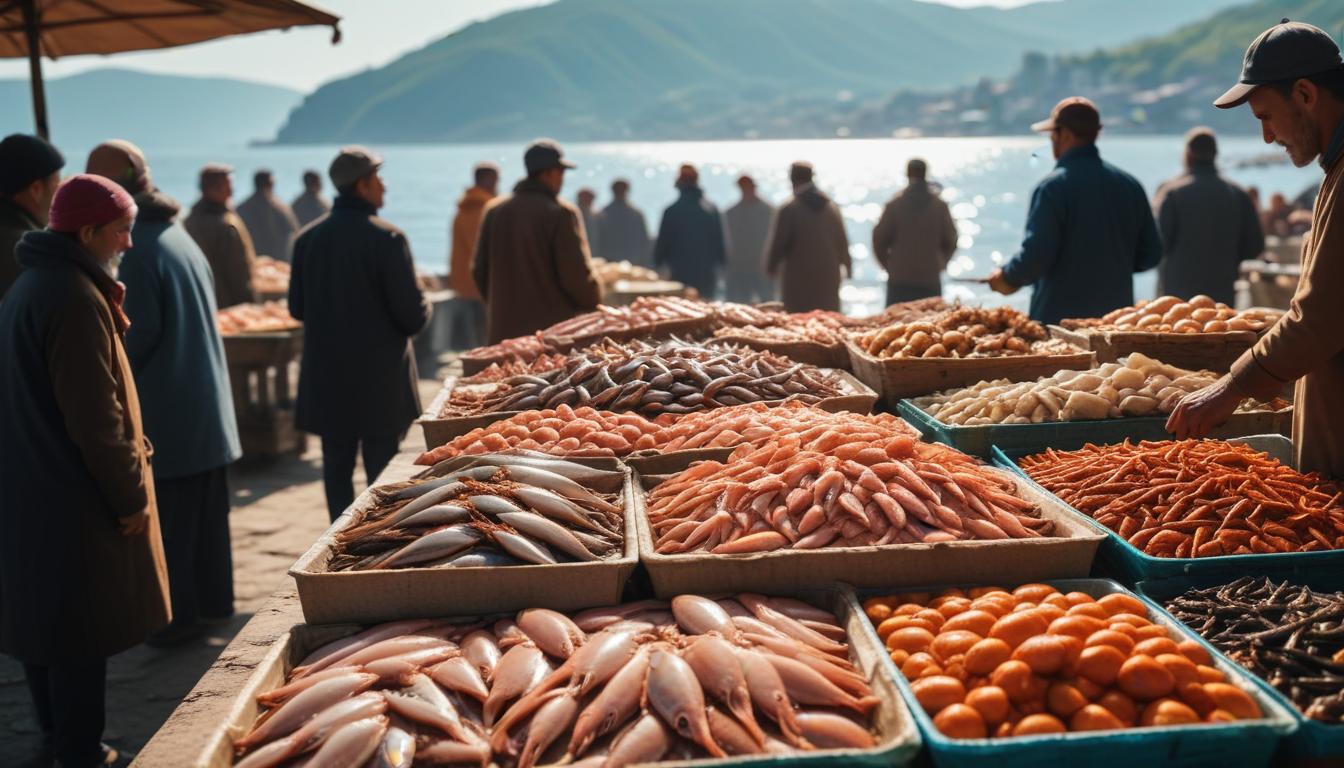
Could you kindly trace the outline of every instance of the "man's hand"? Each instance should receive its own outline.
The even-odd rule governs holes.
[[[994,291],[1003,295],[1010,295],[1016,292],[1018,288],[1010,284],[1004,276],[1002,268],[996,268],[985,281],[988,286]]]
[[[120,518],[118,522],[120,531],[124,535],[129,536],[142,534],[147,531],[150,517],[147,508],[132,515]]]
[[[1180,439],[1205,437],[1215,428],[1225,423],[1246,396],[1233,383],[1229,375],[1225,375],[1212,385],[1184,397],[1173,411],[1166,423],[1166,429]]]

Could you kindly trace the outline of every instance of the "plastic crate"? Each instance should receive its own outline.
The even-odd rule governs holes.
[[[1002,738],[953,739],[943,735],[917,701],[907,681],[888,656],[886,665],[913,714],[936,768],[1039,768],[1043,766],[1086,766],[1090,768],[1190,768],[1214,766],[1252,767],[1269,765],[1280,740],[1296,731],[1297,722],[1278,698],[1268,695],[1250,674],[1224,657],[1214,656],[1215,664],[1231,682],[1252,695],[1264,713],[1266,719],[1233,723],[1131,728],[1119,731],[1038,735]],[[1114,593],[1133,594],[1116,582],[1103,579],[1045,581],[1062,592],[1081,591],[1096,597]],[[1193,632],[1161,610],[1150,610],[1149,618],[1179,636],[1195,639]],[[854,601],[888,592],[866,589],[855,594]],[[866,625],[873,641],[881,642],[870,620]],[[920,587],[917,591],[936,591],[951,586]],[[897,587],[893,592],[913,591]]]
[[[1166,558],[1149,555],[1137,548],[1113,531],[1065,503],[1066,508],[1108,536],[1098,551],[1097,568],[1130,586],[1146,580],[1159,580],[1200,576],[1231,579],[1246,575],[1282,577],[1297,570],[1344,568],[1344,550],[1334,550],[1298,553],[1250,554],[1195,558]],[[1292,442],[1281,435],[1257,435],[1228,440],[1244,443],[1259,451],[1264,451],[1292,466]],[[1050,493],[1029,477],[1017,464],[1016,459],[1039,450],[1003,450],[996,446],[991,450],[991,461],[1019,474],[1045,492]]]
[[[1332,758],[1344,765],[1344,724],[1334,725],[1307,718],[1289,699],[1260,677],[1247,670],[1248,674],[1264,693],[1282,704],[1298,722],[1298,728],[1286,741],[1286,756],[1294,761]],[[1191,588],[1205,588],[1227,584],[1232,580],[1205,577],[1193,578],[1183,577],[1173,579],[1140,582],[1136,590],[1141,598],[1152,608],[1177,621],[1163,606],[1164,601],[1180,595]],[[1274,579],[1288,581],[1320,591],[1344,591],[1344,570],[1332,569],[1325,572],[1300,570]],[[1237,664],[1192,629],[1191,633],[1215,657]]]

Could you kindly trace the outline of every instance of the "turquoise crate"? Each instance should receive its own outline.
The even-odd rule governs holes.
[[[1263,692],[1283,705],[1298,723],[1298,728],[1285,742],[1285,757],[1295,761],[1305,760],[1344,759],[1344,724],[1332,725],[1305,717],[1295,705],[1266,681],[1247,670],[1254,681]],[[1191,588],[1206,588],[1229,583],[1234,579],[1199,577],[1140,582],[1136,590],[1140,597],[1152,608],[1177,621],[1164,607],[1163,602],[1179,595]],[[1333,592],[1344,590],[1344,573],[1339,568],[1325,572],[1311,572],[1298,569],[1281,577],[1270,576],[1276,580],[1284,580],[1316,590]],[[1232,664],[1236,663],[1191,628],[1198,641],[1217,658],[1225,659]]]
[[[1173,438],[1165,429],[1167,416],[1125,418],[1031,424],[1001,424],[970,426],[948,425],[923,410],[910,399],[903,399],[897,403],[898,414],[918,429],[925,437],[951,446],[969,454],[983,458],[990,458],[994,446],[1006,451],[1036,452],[1048,447],[1063,450],[1075,450],[1089,443],[1117,443],[1126,440],[1167,440]],[[1214,431],[1213,437],[1237,437],[1250,434],[1286,433],[1291,427],[1291,410],[1278,412],[1235,413],[1229,421]]]
[[[1296,730],[1297,722],[1279,698],[1268,695],[1247,671],[1219,655],[1214,657],[1215,665],[1235,684],[1254,698],[1266,716],[1264,720],[1242,721],[1235,723],[1133,728],[1122,731],[1059,734],[985,739],[952,739],[943,735],[915,698],[905,678],[888,656],[885,665],[908,703],[936,768],[1039,768],[1052,765],[1097,768],[1201,768],[1216,766],[1247,768],[1269,765],[1280,742]],[[1116,582],[1104,579],[1076,579],[1044,582],[1064,592],[1080,591],[1096,597],[1114,593],[1133,594]],[[1192,631],[1160,609],[1150,611],[1148,617],[1182,638],[1197,639]],[[917,591],[936,591],[953,585],[912,589],[866,590],[854,594],[855,603],[873,595]],[[881,642],[871,621],[865,624],[873,642]]]
[[[1132,545],[1118,534],[1060,500],[1065,508],[1107,536],[1099,549],[1094,573],[1100,570],[1131,586],[1146,580],[1161,580],[1203,575],[1229,580],[1244,575],[1259,575],[1281,577],[1300,569],[1344,568],[1344,549],[1301,553],[1232,555],[1198,558],[1164,558],[1151,556]],[[1258,435],[1231,440],[1245,443],[1258,450],[1267,452],[1291,465],[1292,447],[1291,441],[1279,435]],[[1046,493],[1051,493],[1030,478],[1016,463],[1017,458],[1040,450],[1002,450],[996,445],[991,452],[991,462],[1015,472]]]

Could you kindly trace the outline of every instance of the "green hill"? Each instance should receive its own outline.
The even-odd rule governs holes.
[[[754,127],[735,117],[746,111],[756,123],[762,105],[786,105],[796,99],[823,100],[844,111],[848,104],[903,88],[938,89],[969,82],[982,75],[1012,72],[1027,49],[1055,53],[1090,45],[1114,45],[1197,19],[1236,0],[1076,0],[1044,2],[1009,10],[986,8],[960,9],[912,0],[562,0],[550,5],[513,12],[471,26],[376,69],[327,84],[305,99],[278,134],[279,142],[308,143],[350,141],[391,142],[518,140],[545,133],[562,139],[647,138],[740,136]],[[763,117],[766,122],[790,119],[783,111]]]
[[[53,140],[62,147],[87,147],[112,137],[126,138],[143,145],[164,148],[244,146],[250,140],[269,137],[302,97],[300,92],[280,87],[229,79],[162,75],[107,67],[47,81],[49,117]],[[0,136],[14,131],[33,132],[33,123],[29,83],[26,79],[0,80],[0,103],[17,107],[0,110]]]

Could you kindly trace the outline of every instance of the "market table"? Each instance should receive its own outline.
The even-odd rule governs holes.
[[[274,643],[296,625],[303,623],[303,615],[295,587],[291,579],[286,575],[283,582],[233,639],[138,755],[132,765],[147,768],[177,768],[201,765],[202,752],[218,729],[225,727],[239,691],[254,672]],[[377,479],[376,484],[402,481],[424,468],[413,464],[420,451],[408,450],[399,453]]]

